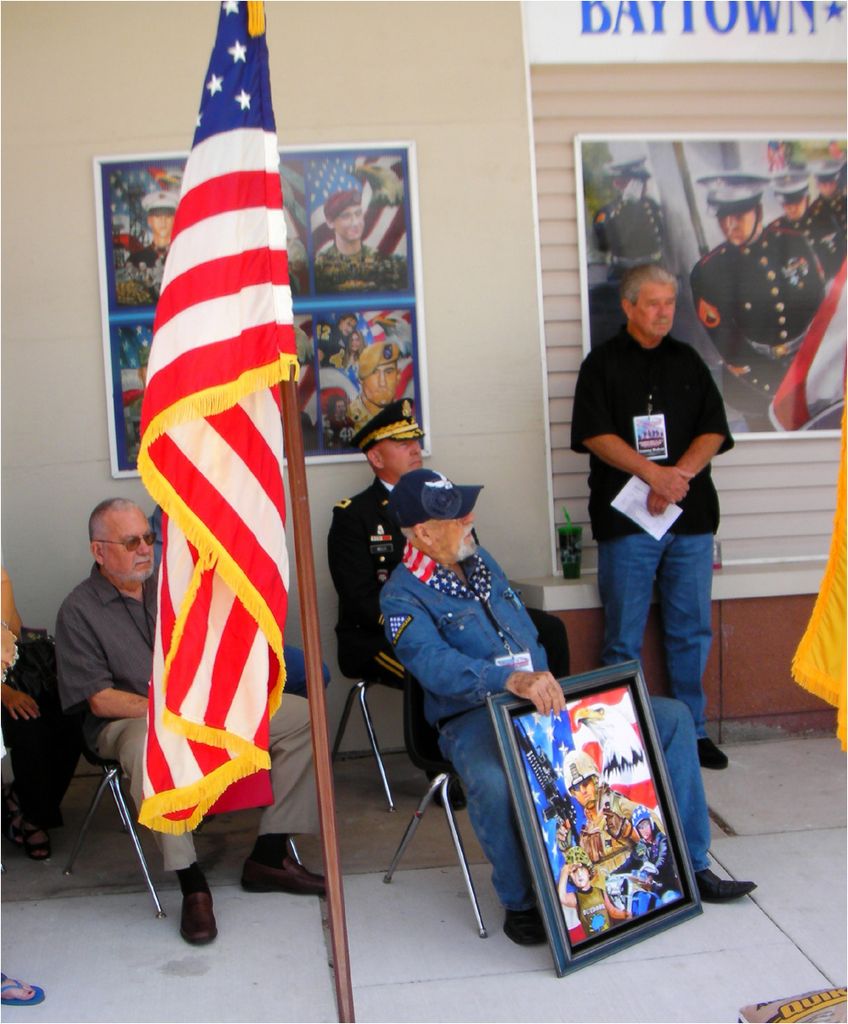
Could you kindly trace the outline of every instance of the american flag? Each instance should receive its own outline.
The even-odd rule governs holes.
[[[163,510],[163,545],[141,822],[155,829],[176,834],[194,827],[227,786],[268,766],[268,720],[280,703],[285,675],[282,638],[287,606],[288,564],[285,540],[285,498],[282,479],[283,442],[277,383],[295,373],[296,362],[277,142],[272,107],[262,4],[222,3],[217,36],[204,86],[192,151],[187,162],[156,314],[142,417],[142,442],[138,463],[144,484]]]

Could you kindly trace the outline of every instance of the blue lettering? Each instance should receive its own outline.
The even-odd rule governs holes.
[[[605,3],[601,0],[585,0],[581,3],[582,13],[582,19],[581,34],[605,33],[610,30],[612,20],[611,15]],[[593,22],[593,17],[596,12],[600,14],[601,18],[601,23],[599,27],[594,27]]]
[[[665,31],[663,21],[664,14],[665,0],[653,0],[652,4],[654,11],[654,19],[653,34],[664,34]]]
[[[779,17],[780,3],[763,0],[756,2],[752,0],[746,0],[746,7],[749,29],[749,33],[760,31],[761,22],[765,22],[765,32],[770,35],[777,31]]]
[[[809,23],[809,27],[808,34],[815,34],[815,3],[810,0],[798,0],[797,4],[794,2],[790,3],[790,22],[789,33],[794,35],[795,29],[795,24],[794,13],[796,7],[800,7],[807,16]]]
[[[715,9],[716,5],[714,0],[707,0],[705,5],[707,21],[715,31],[721,34],[725,34],[731,31],[734,27],[738,19],[738,0],[729,0],[727,7],[727,24],[723,27],[719,26],[716,16]]]
[[[692,0],[684,0],[683,5],[683,34],[692,34],[694,31],[693,16],[693,7]]]
[[[621,21],[623,16],[630,17],[632,24],[632,34],[644,34],[644,28],[639,7],[638,0],[623,0],[619,4],[613,34],[619,34]]]

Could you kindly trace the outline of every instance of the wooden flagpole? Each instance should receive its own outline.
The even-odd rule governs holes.
[[[329,925],[339,1022],[355,1022],[345,915],[334,805],[334,790],[327,723],[318,619],[317,596],[308,495],[302,432],[295,379],[289,379],[280,383],[283,428],[288,474],[291,513],[311,725],[313,753],[316,776],[329,916]]]

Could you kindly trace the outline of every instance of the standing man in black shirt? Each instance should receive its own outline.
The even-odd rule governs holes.
[[[710,459],[733,446],[722,399],[706,365],[692,347],[668,335],[674,316],[677,286],[675,278],[660,266],[646,265],[629,270],[622,279],[621,300],[627,323],[620,333],[590,352],[580,368],[574,403],[571,444],[573,451],[590,454],[589,509],[593,535],[598,542],[599,589],[605,613],[603,664],[639,659],[655,579],[659,592],[663,623],[665,655],[672,694],[688,706],[695,722],[701,766],[726,768],[727,758],[706,735],[702,679],[711,642],[712,539],[719,522],[718,498],[710,475]],[[650,515],[661,515],[672,502],[678,504],[683,512],[659,541],[610,504],[631,476],[639,477],[649,488],[646,504]]]

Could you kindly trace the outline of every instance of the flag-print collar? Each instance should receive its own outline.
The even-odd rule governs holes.
[[[491,572],[477,553],[473,554],[461,563],[467,578],[467,585],[450,569],[437,563],[407,541],[402,560],[407,569],[421,582],[446,595],[468,599],[477,599],[485,603],[489,600],[491,593]]]

